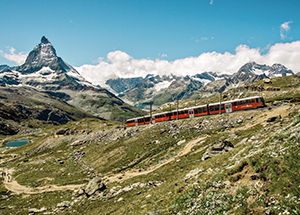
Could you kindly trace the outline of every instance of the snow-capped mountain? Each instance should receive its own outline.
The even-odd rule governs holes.
[[[127,111],[127,117],[139,115],[141,111],[131,107],[113,94],[105,89],[101,89],[93,85],[87,81],[70,65],[57,56],[56,51],[53,46],[47,38],[43,36],[40,43],[30,52],[24,64],[17,67],[10,67],[6,65],[0,65],[0,87],[29,87],[48,93],[49,95],[57,97],[74,106],[99,117],[107,119],[116,119],[121,120],[118,117]]]
[[[93,85],[87,81],[71,66],[65,62],[59,57],[56,55],[56,51],[52,45],[47,38],[43,36],[40,43],[30,52],[24,64],[18,67],[0,66],[0,85],[7,85],[31,86],[47,90],[72,89],[82,89],[85,87],[93,87]]]
[[[279,77],[291,75],[295,74],[292,71],[288,69],[283,65],[279,64],[273,64],[271,67],[267,65],[261,65],[254,62],[251,62],[247,63],[240,68],[237,73],[243,73],[241,72],[247,73],[252,76],[257,75],[264,75],[270,78],[277,77]]]
[[[205,72],[191,76],[176,76],[172,75],[166,76],[160,76],[148,75],[144,78],[140,77],[132,78],[126,78],[110,79],[105,83],[108,85],[123,98],[139,107],[144,107],[143,103],[147,104],[150,102],[158,106],[166,102],[174,101],[175,98],[184,99],[188,99],[192,97],[199,97],[199,95],[206,97],[233,87],[242,86],[266,78],[270,78],[291,75],[295,74],[290,70],[280,64],[275,64],[271,66],[261,65],[254,62],[249,62],[244,65],[235,73],[233,75],[219,74],[212,72]]]

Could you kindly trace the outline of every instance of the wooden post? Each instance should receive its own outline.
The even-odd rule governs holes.
[[[153,123],[152,116],[152,104],[150,104],[150,123],[152,124]]]
[[[177,114],[176,118],[178,121],[178,115],[179,105],[179,101],[177,96]]]
[[[220,92],[220,101],[219,110],[219,114],[221,114],[221,108],[222,96],[222,92]]]

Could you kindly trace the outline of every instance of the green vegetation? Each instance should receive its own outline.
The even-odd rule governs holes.
[[[6,189],[7,184],[1,177],[0,184],[0,202],[1,214],[28,214],[30,208],[44,208],[44,212],[58,214],[189,214],[298,214],[300,197],[300,162],[299,158],[300,104],[296,101],[286,101],[283,107],[274,107],[235,113],[180,120],[124,129],[124,124],[116,122],[102,121],[93,117],[70,122],[64,125],[41,124],[37,121],[27,122],[24,126],[32,125],[37,132],[33,133],[21,133],[11,136],[0,136],[1,143],[21,139],[29,139],[30,143],[18,148],[0,148],[0,169],[9,172],[12,180],[36,190],[42,187],[85,184],[96,176],[102,176],[107,189],[89,198],[71,190],[55,190],[48,192],[31,194],[25,192],[17,193]],[[233,144],[234,148],[222,154],[203,161],[202,157],[211,144],[219,140],[227,140]],[[280,113],[283,117],[269,124],[264,120],[276,113]],[[271,99],[287,93],[283,91],[269,93],[267,99]],[[273,82],[274,87],[289,88],[277,78]],[[214,102],[215,97],[202,102]],[[67,200],[66,207],[58,206]],[[289,80],[294,88],[298,85]],[[226,96],[232,95],[230,90]],[[245,96],[252,95],[248,91]]]

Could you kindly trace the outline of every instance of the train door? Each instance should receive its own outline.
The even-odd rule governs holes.
[[[225,104],[226,112],[227,113],[231,113],[232,112],[232,108],[231,103],[227,103]]]
[[[194,113],[193,109],[189,109],[189,118],[193,118],[194,117]]]

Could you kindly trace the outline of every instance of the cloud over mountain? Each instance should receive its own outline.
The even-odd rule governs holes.
[[[12,47],[10,47],[9,52],[10,53],[6,53],[1,50],[0,51],[0,55],[7,59],[8,60],[14,62],[18,65],[20,65],[24,63],[26,59],[28,54],[26,53],[21,52],[19,53],[15,53],[16,50]]]
[[[261,54],[261,50],[257,48],[250,48],[246,45],[239,45],[235,50],[234,54],[227,52],[224,53],[212,52],[203,53],[197,57],[190,57],[173,61],[170,61],[158,59],[154,60],[144,59],[136,59],[124,52],[120,51],[109,52],[106,60],[99,58],[98,64],[94,65],[86,64],[76,68],[87,80],[95,84],[102,84],[107,80],[113,78],[145,77],[147,74],[162,75],[167,75],[171,74],[178,75],[194,75],[206,71],[211,71],[219,73],[232,74],[238,70],[241,66],[250,61],[254,61],[258,63],[271,65],[275,63],[279,63],[283,64],[295,72],[299,72],[300,64],[299,60],[300,56],[300,41],[296,41],[291,43],[278,43],[270,47],[268,54]]]

